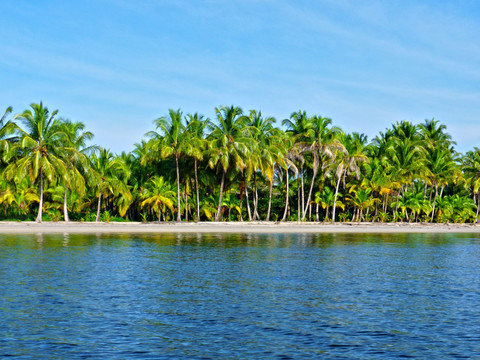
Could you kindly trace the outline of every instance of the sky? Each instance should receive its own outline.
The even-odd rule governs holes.
[[[444,124],[457,143],[457,150],[464,152],[480,146],[480,1],[408,0],[392,1],[296,0],[153,1],[101,0],[66,1],[60,0],[2,0],[0,6],[0,111],[11,105],[16,114],[41,101],[51,110],[59,109],[59,116],[84,123],[95,135],[94,142],[115,152],[131,151],[147,132],[154,129],[153,120],[168,113],[168,108],[181,109],[185,114],[197,112],[214,119],[216,106],[238,105],[246,112],[251,109],[261,110],[263,115],[276,117],[278,125],[293,112],[304,109],[308,114],[328,117],[345,131],[365,133],[371,139],[397,121],[405,120],[417,123],[434,118]]]

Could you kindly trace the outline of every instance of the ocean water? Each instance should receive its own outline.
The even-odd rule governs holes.
[[[427,359],[480,358],[480,236],[465,234],[242,234],[83,235],[0,235],[0,358],[14,357],[20,359],[208,359],[371,359],[422,358]]]

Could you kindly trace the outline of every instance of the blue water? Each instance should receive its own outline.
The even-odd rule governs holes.
[[[15,356],[20,359],[164,359],[296,359],[300,358],[347,359],[421,358],[428,359],[480,358],[480,237],[476,235],[365,235],[198,235],[48,235],[16,236],[0,235],[0,357]]]

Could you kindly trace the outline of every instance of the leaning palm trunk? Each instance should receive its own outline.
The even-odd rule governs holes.
[[[438,185],[435,181],[435,193],[433,201],[431,217],[431,221],[433,224],[434,220],[435,208],[437,196],[438,194]]]
[[[97,211],[96,220],[94,221],[99,222],[100,218],[101,202],[101,197],[102,195],[100,190],[98,197]]]
[[[475,223],[479,222],[478,221],[478,217],[480,209],[480,196],[479,196],[476,194],[474,194],[474,203],[476,203],[477,206],[475,218]],[[475,199],[476,196],[477,199]]]
[[[252,221],[252,217],[250,207],[248,193],[248,185],[247,180],[245,174],[244,176],[245,190],[246,204],[249,221]]]
[[[299,185],[299,180],[297,177],[297,189],[298,187],[297,195],[297,221],[300,222],[301,220],[301,211],[303,208],[301,202],[301,195],[300,193],[301,189]]]
[[[338,193],[340,183],[341,179],[341,172],[338,177],[338,179],[335,192],[334,198],[334,202],[332,212],[332,222],[335,222],[336,209],[336,205]]]
[[[306,217],[307,208],[309,207],[311,199],[311,197],[317,173],[317,169],[314,167],[313,175],[309,191],[308,198],[307,196],[307,201],[302,213],[303,213],[302,221],[304,221]],[[303,194],[303,188],[302,190],[302,196]]]
[[[69,222],[68,210],[67,203],[67,185],[65,182],[64,189],[64,205],[63,203],[64,211],[64,220],[65,222]]]
[[[175,155],[176,166],[177,186],[177,221],[181,222],[181,218],[180,199],[180,177],[179,172],[178,155]]]
[[[222,177],[220,187],[219,199],[216,217],[215,216],[215,221],[220,221],[221,217],[222,201],[224,184],[225,180],[225,170],[223,170],[222,173]]]
[[[253,219],[256,220],[260,220],[260,218],[257,210],[258,206],[258,194],[256,177],[256,173],[254,173],[254,202]]]
[[[282,218],[282,221],[285,221],[286,219],[287,214],[288,210],[289,202],[289,181],[288,168],[287,166],[286,173],[286,194],[285,207],[284,214]]]
[[[184,201],[185,199],[185,221],[188,222],[188,201],[187,186],[187,182],[186,180],[185,186],[185,190],[184,194],[185,198]]]
[[[200,221],[200,207],[199,188],[198,184],[197,165],[197,161],[195,157],[194,161],[194,165],[195,183],[196,191],[197,213],[197,217],[196,222]]]
[[[269,199],[267,212],[266,221],[269,221],[271,208],[272,193],[273,185],[273,178],[269,183]]]
[[[303,167],[303,162],[301,165],[300,179],[301,181],[301,208],[302,212],[301,214],[303,220],[305,217],[305,208],[304,190],[304,186]]]
[[[42,222],[42,218],[43,202],[43,173],[41,169],[40,171],[40,197],[38,214],[36,220],[36,222]]]

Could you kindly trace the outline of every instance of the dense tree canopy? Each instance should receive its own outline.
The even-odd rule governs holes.
[[[41,102],[14,116],[8,106],[0,119],[0,219],[20,220],[135,221],[217,221],[272,220],[276,221],[477,222],[480,206],[480,148],[475,148],[465,154],[458,153],[445,125],[432,118],[416,124],[403,120],[386,129],[369,142],[364,134],[347,133],[334,124],[331,119],[299,110],[276,126],[277,120],[253,109],[247,112],[236,106],[222,106],[215,109],[216,119],[208,119],[199,114],[183,114],[181,110],[171,110],[154,121],[152,131],[148,132],[131,153],[116,154],[91,143],[93,136],[82,123],[59,118],[56,111],[51,112]]]

